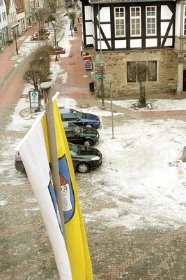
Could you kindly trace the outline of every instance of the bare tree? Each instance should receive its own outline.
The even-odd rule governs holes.
[[[50,70],[50,57],[48,49],[46,46],[36,49],[34,52],[33,51],[30,55],[27,60],[24,71],[23,75],[23,79],[28,83],[32,85],[33,85],[34,89],[39,92],[39,103],[41,99],[41,94],[39,88],[40,84],[43,82],[48,80],[48,78]]]
[[[49,12],[49,15],[55,14],[56,13],[56,9],[57,5],[56,4],[56,0],[45,0],[44,3],[44,5]]]
[[[44,31],[44,28],[43,28],[45,20],[48,19],[48,18],[50,14],[49,10],[46,8],[40,8],[36,10],[36,19],[38,20],[39,28],[38,33],[38,37],[42,35],[43,35]]]
[[[146,64],[146,62],[142,61],[136,63],[136,68],[135,68],[137,80],[139,82],[140,86],[140,92],[139,103],[139,107],[146,107],[146,96],[145,87],[144,82],[145,84],[147,74],[148,72],[148,68]]]

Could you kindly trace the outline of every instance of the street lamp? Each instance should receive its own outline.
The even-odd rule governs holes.
[[[52,22],[54,33],[54,48],[56,49],[57,48],[57,44],[56,33],[56,28],[55,23],[53,20]]]
[[[114,129],[113,114],[113,101],[112,86],[112,81],[110,81],[110,91],[111,105],[111,112],[112,126],[112,139],[114,139]]]
[[[113,75],[109,74],[106,76],[107,83],[108,81],[110,88],[110,93],[111,107],[111,113],[112,127],[112,139],[114,139],[114,128],[113,113],[113,96],[112,87]]]
[[[17,38],[17,33],[16,28],[18,27],[19,23],[13,26],[12,27],[13,37],[15,42],[16,52],[18,56],[18,51]]]

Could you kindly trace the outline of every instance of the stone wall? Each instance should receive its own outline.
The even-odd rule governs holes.
[[[113,96],[117,98],[118,97],[123,97],[128,96],[135,95],[139,94],[139,82],[133,82],[127,83],[127,61],[149,61],[153,60],[157,61],[157,81],[146,82],[144,83],[146,91],[146,94],[162,94],[173,93],[173,88],[175,88],[177,84],[177,56],[176,52],[172,49],[166,49],[158,50],[152,49],[154,50],[147,50],[125,51],[110,51],[102,52],[102,57],[105,62],[104,85],[105,92],[105,96],[109,96],[109,85],[107,81],[107,75],[112,75],[113,77],[112,85],[113,91]],[[92,51],[93,59],[99,59],[99,52]]]

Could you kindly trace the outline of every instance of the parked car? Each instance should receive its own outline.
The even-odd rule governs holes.
[[[69,142],[69,147],[73,163],[74,169],[77,172],[82,173],[86,173],[98,167],[102,164],[102,156],[101,152],[97,149],[93,147],[89,147],[82,145],[78,145],[70,143]]]
[[[99,139],[99,133],[95,128],[89,127],[81,127],[73,123],[69,122],[63,122],[64,127],[66,135],[68,141],[75,144],[80,144],[88,146],[91,146],[96,143]]]
[[[71,143],[69,143],[69,147],[75,172],[84,173],[86,173],[93,169],[94,169],[101,165],[102,161],[102,156],[101,152],[97,149],[92,147],[87,147],[83,145],[78,145]],[[15,167],[18,171],[23,172],[25,172],[24,166],[22,162],[21,157],[18,151],[16,151],[15,156]]]
[[[96,128],[96,129],[100,127],[100,122],[101,124],[99,117],[93,114],[88,113],[84,113],[76,110],[75,109],[65,108],[59,108],[61,116],[63,121],[67,121],[72,122],[77,125],[82,126],[90,126]]]

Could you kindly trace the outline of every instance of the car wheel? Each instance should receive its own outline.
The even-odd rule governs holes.
[[[91,140],[85,140],[84,143],[85,146],[92,146],[93,144]]]
[[[77,170],[79,173],[85,173],[89,172],[90,169],[87,163],[80,163],[79,165],[78,163]]]

